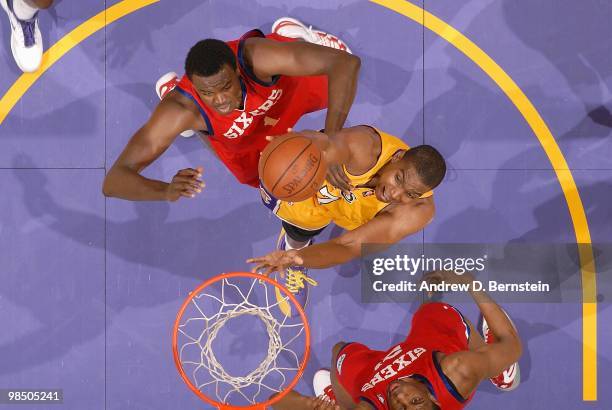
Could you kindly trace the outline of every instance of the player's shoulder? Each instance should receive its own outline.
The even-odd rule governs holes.
[[[269,50],[275,51],[279,46],[284,46],[287,44],[292,44],[289,42],[280,42],[264,37],[249,37],[244,40],[243,45],[243,58],[248,61],[251,61],[254,56],[264,53]]]
[[[175,89],[171,91],[160,101],[158,105],[158,109],[164,113],[180,114],[182,113],[186,115],[189,114],[199,114],[198,108],[195,102],[189,98],[185,96]]]
[[[367,125],[357,125],[351,127],[343,128],[340,132],[352,138],[358,139],[365,142],[369,142],[374,144],[381,141],[381,137],[378,132],[375,128]]]
[[[372,160],[376,161],[381,153],[382,145],[382,139],[375,129],[366,125],[360,125],[342,129],[338,134],[342,141],[348,148],[351,154],[351,158],[363,161],[369,166],[372,165]]]
[[[204,129],[197,123],[200,116],[199,110],[195,103],[175,90],[173,90],[166,95],[160,102],[152,114],[149,121],[151,123],[159,122],[178,123],[188,127],[198,127],[198,129]]]

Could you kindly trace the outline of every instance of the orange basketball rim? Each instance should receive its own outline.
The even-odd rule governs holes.
[[[263,410],[280,400],[295,387],[302,376],[309,358],[310,350],[310,329],[306,315],[302,307],[292,293],[288,291],[285,287],[274,280],[262,275],[249,272],[234,272],[230,273],[225,273],[206,280],[190,293],[183,303],[177,315],[173,328],[173,333],[172,344],[174,361],[180,376],[190,389],[201,399],[205,402],[222,410],[238,410],[240,409]],[[303,324],[304,344],[304,348],[301,360],[293,378],[289,384],[271,398],[265,401],[255,403],[248,405],[238,406],[216,400],[210,397],[200,390],[187,375],[182,362],[178,342],[180,329],[184,314],[189,305],[193,303],[195,298],[203,294],[203,291],[219,282],[223,283],[231,279],[236,279],[251,280],[258,283],[270,285],[280,290],[282,294],[293,304],[299,314],[299,318]]]

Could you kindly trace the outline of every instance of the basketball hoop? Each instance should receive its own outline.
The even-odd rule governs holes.
[[[246,272],[235,272],[220,275],[207,280],[190,293],[180,308],[173,329],[173,355],[179,373],[186,384],[203,401],[222,410],[252,409],[263,410],[279,400],[295,387],[302,375],[309,357],[310,343],[310,330],[306,315],[294,296],[284,286],[265,276]],[[264,349],[265,359],[258,358],[252,368],[245,372],[241,369],[225,370],[228,362],[236,362],[239,355],[252,353]],[[241,338],[235,337],[238,345],[247,344],[246,348],[238,347],[219,336],[230,326],[225,326],[241,317],[254,323],[247,326],[241,326],[237,329],[246,336]],[[294,318],[286,317],[280,310],[273,290],[276,286],[300,314]],[[256,328],[260,328],[263,339],[268,338],[266,346],[257,348],[253,335]],[[224,362],[212,344],[230,350],[228,360]]]

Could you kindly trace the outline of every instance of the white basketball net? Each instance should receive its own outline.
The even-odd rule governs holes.
[[[284,315],[277,312],[279,303],[273,295],[269,295],[267,283],[253,278],[247,278],[252,282],[246,295],[236,284],[225,278],[221,281],[221,296],[210,295],[211,289],[207,288],[191,299],[191,304],[194,308],[194,317],[182,318],[177,331],[186,338],[187,342],[179,346],[179,358],[185,372],[190,378],[194,386],[201,391],[214,384],[214,391],[219,402],[229,404],[233,394],[237,394],[251,404],[266,400],[270,394],[281,392],[287,380],[286,373],[299,371],[300,359],[291,346],[304,333],[304,325],[300,318],[298,323],[287,323],[289,319]],[[266,357],[255,369],[242,376],[235,376],[228,374],[216,357],[212,345],[224,325],[230,320],[243,315],[250,315],[258,317],[265,327],[269,340]],[[184,353],[188,350],[193,351],[194,348],[200,350],[199,361],[183,359]],[[256,291],[263,292],[264,306],[254,304],[249,299]],[[218,303],[218,309],[212,314],[207,315],[201,307],[203,303]],[[287,353],[292,366],[278,366],[277,361],[282,352]],[[280,381],[280,386],[270,386],[266,380],[271,373],[275,373]],[[201,329],[199,334],[189,334],[188,328],[198,321],[196,328]],[[225,296],[230,293],[238,299],[238,303],[228,303]],[[291,334],[285,343],[282,338],[286,333]],[[186,367],[193,368],[189,375]],[[275,316],[282,317],[279,321]],[[271,304],[271,298],[276,302]],[[287,361],[287,354],[283,359]]]

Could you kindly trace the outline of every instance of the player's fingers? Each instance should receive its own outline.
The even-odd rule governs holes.
[[[443,276],[438,272],[431,272],[423,276],[422,281],[426,282],[430,284],[434,284],[441,283],[443,280]]]
[[[334,176],[333,179],[334,182],[330,181],[330,183],[345,193],[350,192],[351,190],[351,186],[343,181]]]
[[[264,262],[261,262],[256,264],[252,271],[255,273],[265,276],[268,276],[267,271],[269,265],[268,264]]]
[[[261,261],[255,262],[252,258],[251,260],[247,260],[248,263],[254,263],[256,264],[254,268],[251,271],[258,274],[265,276],[269,276],[273,271],[270,267],[269,263],[265,261]]]
[[[181,188],[181,195],[186,196],[192,198],[194,197],[201,192],[201,188],[194,188],[189,184],[184,184]]]
[[[339,188],[349,193],[352,189],[352,185],[351,187],[350,182],[343,172],[340,172],[340,173],[336,175],[336,179],[338,180]]]
[[[336,405],[330,401],[330,400],[323,396],[321,396],[316,398],[313,404],[314,404],[314,408],[317,410],[324,410],[339,409],[339,406]]]
[[[277,270],[274,266],[267,264],[266,264],[262,266],[262,275],[268,276]]]
[[[191,192],[183,190],[184,191],[180,191],[180,196],[188,198],[194,198],[195,196],[195,194]]]
[[[347,184],[350,182],[348,177],[344,171],[343,167],[337,164],[333,166],[333,171],[337,176],[338,178]]]
[[[204,183],[201,181],[188,177],[178,177],[173,181],[183,189],[190,189],[199,193],[204,187]]]
[[[193,173],[189,175],[182,175],[178,177],[185,178],[195,181],[200,181],[200,179],[202,175],[201,173],[197,173],[197,170],[196,173]]]
[[[338,187],[339,183],[334,173],[329,169],[327,175],[327,179],[329,183],[336,187]]]
[[[198,193],[201,192],[204,187],[205,183],[196,179],[195,180],[191,180],[189,183],[191,187],[197,191]]]
[[[176,175],[179,176],[196,176],[198,175],[198,171],[196,169],[192,168],[186,168],[178,171]]]
[[[173,182],[180,183],[189,183],[200,184],[198,183],[202,181],[199,181],[197,175],[177,175],[173,178]]]
[[[315,410],[321,410],[325,408],[321,406],[323,403],[320,397],[315,397],[317,398],[311,398],[310,401],[310,406],[312,406],[312,409]]]
[[[328,174],[334,182],[330,181],[332,184],[343,191],[347,192],[351,190],[351,186],[350,186],[348,178],[340,167],[335,166],[330,168]]]
[[[178,184],[181,190],[184,191],[189,191],[195,194],[196,193],[200,193],[201,191],[201,187],[197,184],[191,181],[186,181],[188,182],[181,182]]]

